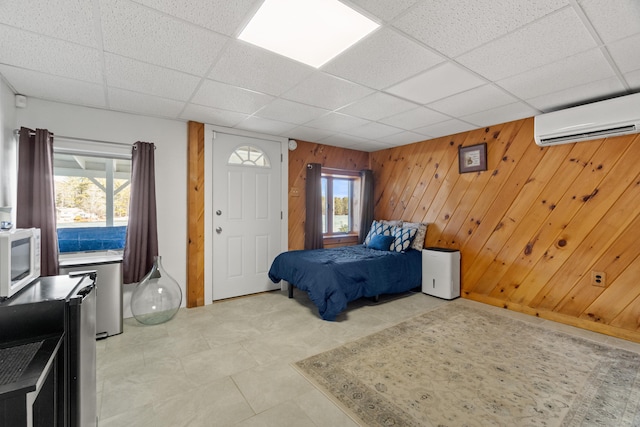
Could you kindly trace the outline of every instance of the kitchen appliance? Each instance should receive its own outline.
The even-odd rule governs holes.
[[[28,229],[16,229],[5,231],[0,231],[0,298],[5,299],[11,297],[25,287],[34,280],[40,276],[40,230],[35,228]]]
[[[71,274],[84,271],[93,270],[97,272],[96,285],[96,338],[100,339],[119,334],[123,332],[123,295],[122,272],[122,254],[95,254],[84,256],[70,256],[60,257],[60,274]]]
[[[5,406],[5,414],[13,421],[10,426],[35,425],[84,427],[97,425],[96,391],[96,352],[95,327],[96,311],[95,272],[84,272],[77,275],[39,277],[13,297],[0,302],[0,319],[2,326],[0,333],[0,348],[13,347],[60,336],[62,341],[61,351],[51,351],[51,359],[57,368],[44,375],[53,385],[54,393],[39,393],[40,407],[50,408],[44,412],[32,405]],[[33,361],[28,363],[24,372],[32,372],[38,364],[35,356]],[[0,404],[0,425],[4,425],[1,417],[3,409]],[[0,402],[5,398],[0,387]],[[7,359],[4,363],[13,364],[14,360]],[[17,391],[11,391],[9,396],[14,396]],[[26,417],[22,415],[26,408],[28,413]],[[23,378],[18,378],[15,382],[20,383]],[[46,391],[48,387],[40,387]]]

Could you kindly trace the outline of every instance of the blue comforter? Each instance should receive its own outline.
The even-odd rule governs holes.
[[[268,277],[275,283],[285,280],[299,289],[306,291],[319,310],[320,315],[326,320],[335,320],[336,316],[346,308],[348,302],[364,297],[371,297],[384,294],[404,292],[421,285],[422,274],[420,251],[410,250],[404,253],[374,250],[360,245],[327,249],[290,251],[278,255],[272,263]]]

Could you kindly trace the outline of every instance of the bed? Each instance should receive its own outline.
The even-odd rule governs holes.
[[[326,320],[335,320],[336,316],[346,309],[348,302],[364,297],[376,297],[380,295],[405,292],[421,285],[422,275],[420,250],[411,249],[401,252],[374,249],[364,245],[356,245],[329,249],[299,250],[285,252],[277,256],[273,262],[269,271],[269,277],[275,284],[285,279],[289,284],[289,297],[293,297],[293,286],[307,292],[313,303],[318,307],[320,316]]]

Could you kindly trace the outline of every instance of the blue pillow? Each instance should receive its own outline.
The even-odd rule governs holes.
[[[394,236],[379,235],[375,235],[370,241],[367,247],[378,250],[385,251],[389,251],[391,244],[394,240]]]

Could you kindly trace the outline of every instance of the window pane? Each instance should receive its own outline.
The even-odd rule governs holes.
[[[260,148],[252,146],[240,146],[230,156],[227,162],[230,165],[239,165],[263,167],[270,168],[270,162],[267,156]]]
[[[333,178],[333,232],[347,233],[351,231],[350,211],[351,209],[351,181],[346,179],[341,179]]]
[[[117,159],[58,153],[54,153],[54,182],[56,197],[57,223],[58,228],[79,227],[127,226],[130,189],[129,185],[131,164],[130,159]]]

